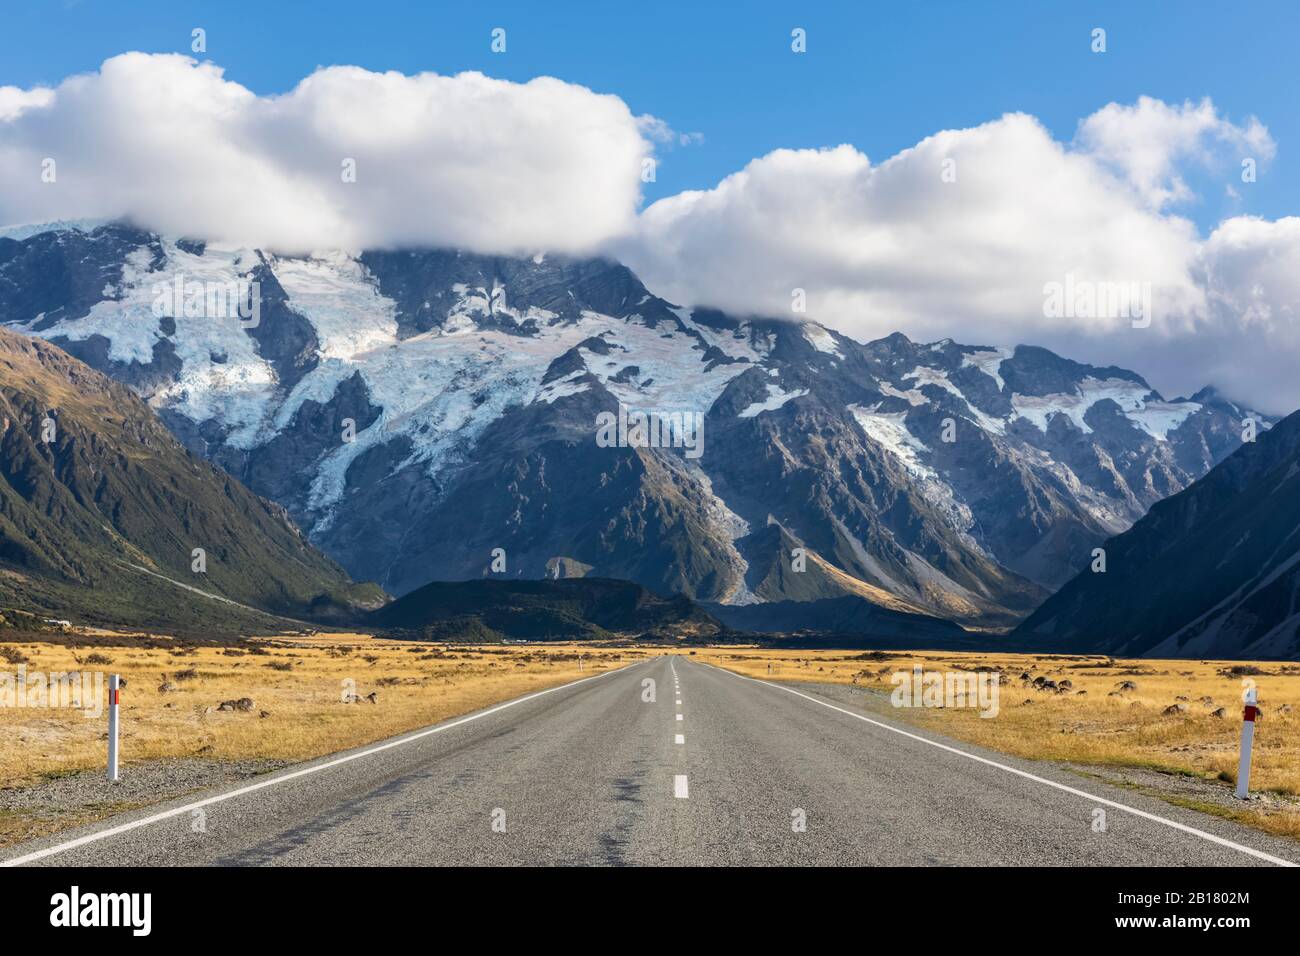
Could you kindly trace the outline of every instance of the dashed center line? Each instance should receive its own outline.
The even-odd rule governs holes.
[[[676,774],[674,778],[674,797],[678,799],[689,799],[688,779],[686,774]],[[681,712],[682,702],[680,684],[674,665],[673,672],[675,699],[675,704],[678,712],[674,715],[677,722],[682,722],[684,718]],[[685,737],[683,733],[676,733],[674,737],[675,745],[684,745]]]

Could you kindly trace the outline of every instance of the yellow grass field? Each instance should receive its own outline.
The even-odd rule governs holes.
[[[749,676],[776,680],[855,684],[881,691],[869,706],[884,718],[905,722],[987,748],[1025,758],[1065,762],[1086,767],[1144,768],[1235,784],[1242,711],[1243,679],[1254,680],[1263,714],[1256,732],[1250,789],[1276,798],[1227,806],[1172,799],[1283,835],[1300,838],[1300,701],[1300,665],[1272,663],[1247,664],[1260,672],[1251,676],[1232,673],[1235,663],[1174,660],[1114,660],[1102,657],[927,652],[777,651],[758,649],[711,648],[699,650],[695,658]],[[894,707],[890,704],[891,675],[920,663],[926,671],[1000,671],[999,716],[981,719],[977,709]],[[1064,693],[1034,689],[1031,679],[1040,677],[1073,685]],[[1165,715],[1166,708],[1181,703],[1186,712]],[[1136,689],[1120,688],[1129,681]],[[1221,707],[1224,716],[1211,716]]]
[[[197,646],[149,637],[150,648],[129,637],[114,638],[120,645],[73,648],[49,643],[2,644],[0,653],[24,657],[27,672],[98,671],[119,673],[127,684],[121,695],[121,763],[172,757],[302,760],[375,741],[515,697],[631,663],[653,651],[562,646],[447,646],[383,640],[363,635],[320,635],[309,638],[269,638],[228,646]],[[0,707],[0,780],[10,787],[73,771],[104,767],[106,716],[91,719],[70,708]],[[222,701],[252,698],[252,711],[219,712]],[[16,673],[17,660],[0,660],[0,670]],[[362,698],[358,703],[344,703],[346,695]]]

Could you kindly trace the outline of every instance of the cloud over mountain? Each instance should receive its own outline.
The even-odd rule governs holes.
[[[706,190],[679,193],[642,209],[642,172],[658,146],[690,141],[653,116],[636,116],[620,98],[546,76],[521,84],[475,74],[407,76],[348,67],[321,68],[283,95],[261,96],[226,78],[219,67],[180,56],[131,53],[110,59],[95,73],[71,77],[52,89],[0,88],[0,223],[125,215],[152,230],[293,252],[327,248],[446,246],[487,253],[608,252],[628,262],[654,289],[684,305],[710,305],[741,313],[790,316],[794,290],[804,290],[809,317],[863,339],[903,330],[914,338],[1039,344],[1098,363],[1141,367],[1165,393],[1189,392],[1209,378],[1237,398],[1273,413],[1300,407],[1300,322],[1296,315],[1300,219],[1231,218],[1204,235],[1178,211],[1196,197],[1188,178],[1207,169],[1235,181],[1243,158],[1265,171],[1277,148],[1256,118],[1233,122],[1208,100],[1170,104],[1144,96],[1132,105],[1111,103],[1081,121],[1072,141],[1062,143],[1033,116],[1011,113],[973,128],[941,131],[877,163],[852,146],[772,151]],[[1150,290],[1150,325],[1101,306],[1044,314],[1045,286],[1070,282],[1090,292],[1106,286]],[[46,158],[57,161],[57,182],[40,181]],[[356,182],[343,182],[348,160],[355,161]]]
[[[879,337],[901,328],[918,339],[1038,343],[1100,362],[1141,366],[1162,390],[1188,392],[1204,380],[1204,368],[1215,367],[1219,383],[1258,405],[1282,412],[1300,405],[1300,387],[1290,370],[1300,356],[1300,329],[1294,311],[1293,267],[1300,250],[1293,220],[1230,219],[1203,240],[1190,220],[1169,211],[1189,194],[1181,171],[1187,165],[1237,169],[1243,155],[1265,164],[1275,150],[1266,130],[1254,119],[1239,127],[1219,116],[1208,102],[1175,107],[1145,98],[1133,107],[1109,106],[1083,121],[1073,143],[1060,143],[1033,117],[1014,113],[971,129],[943,131],[877,164],[848,144],[821,150],[779,150],[757,159],[710,190],[684,193],[655,202],[639,217],[637,237],[623,247],[624,256],[652,286],[671,298],[743,312],[790,315],[798,288],[806,297],[807,315],[859,338]],[[1045,286],[1070,282],[1080,289],[1150,288],[1152,321],[1145,328],[1119,309],[1079,308],[1045,315]]]
[[[634,116],[621,99],[545,76],[520,85],[471,72],[454,75],[377,73],[354,67],[323,67],[281,96],[259,96],[224,77],[221,68],[181,56],[129,53],[107,60],[97,73],[69,77],[53,90],[0,89],[0,216],[8,223],[127,215],[155,230],[292,251],[331,247],[358,248],[404,244],[447,245],[482,251],[583,251],[632,225],[640,200],[642,162],[652,154],[650,135],[661,124]],[[54,159],[56,182],[42,182],[42,162]],[[344,181],[345,162],[355,162],[355,182]]]

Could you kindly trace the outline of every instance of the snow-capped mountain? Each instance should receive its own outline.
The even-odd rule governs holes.
[[[160,237],[119,224],[25,232],[20,240],[0,238],[0,321],[53,342],[145,395],[182,441],[287,508],[319,545],[353,574],[401,594],[430,581],[492,574],[493,549],[502,549],[508,576],[600,574],[724,604],[858,595],[886,607],[981,623],[1006,623],[1027,612],[1089,560],[1091,548],[1135,522],[1153,502],[1182,489],[1238,446],[1248,412],[1206,390],[1188,399],[1165,400],[1132,371],[1077,364],[1042,349],[912,343],[900,333],[865,345],[811,322],[737,318],[706,309],[684,310],[656,297],[619,263],[551,257],[499,258],[440,250],[333,253],[297,259]],[[597,417],[620,408],[702,415],[702,455],[682,448],[602,447]],[[236,313],[255,281],[260,309],[251,317]]]

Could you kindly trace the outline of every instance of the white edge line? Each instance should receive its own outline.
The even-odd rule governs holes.
[[[6,860],[0,860],[0,868],[14,867],[39,860],[127,832],[207,806],[228,800],[294,779],[306,776],[427,737],[482,718],[548,694],[607,676],[646,662],[642,660],[619,668],[536,692],[493,706],[488,709],[430,728],[409,734],[349,755],[280,775],[234,790],[92,833],[58,845]]]
[[[734,677],[783,691],[883,729],[1024,778],[1184,832],[1236,851],[1285,867],[1296,867],[1300,864],[1269,854],[1164,817],[1128,806],[974,754],[938,742],[853,712],[784,686],[745,676],[715,665],[706,664]]]

